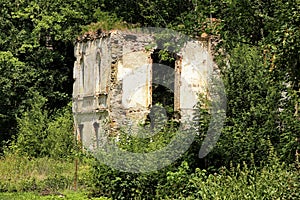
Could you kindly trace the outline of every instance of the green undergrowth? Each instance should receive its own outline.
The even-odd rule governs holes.
[[[73,199],[80,200],[85,200],[90,199],[86,193],[82,192],[69,191],[65,191],[60,194],[43,196],[37,193],[33,192],[13,193],[0,193],[0,199],[3,200],[56,200],[60,199],[73,200]],[[93,198],[91,199],[98,200],[108,200],[108,198],[102,197],[98,198]]]
[[[224,168],[220,168],[218,172],[214,173],[209,173],[205,170],[196,169],[193,173],[189,174],[187,172],[188,167],[187,163],[183,163],[177,172],[169,172],[167,176],[167,182],[164,184],[159,186],[157,190],[157,195],[158,199],[299,199],[300,197],[299,171],[294,171],[291,166],[288,166],[283,163],[275,163],[263,166],[260,170],[256,167],[250,167],[246,165],[239,165],[228,169]]]
[[[155,172],[147,173],[133,173],[121,172],[106,166],[95,160],[90,158],[79,159],[77,175],[77,191],[74,191],[75,163],[69,160],[56,160],[49,158],[32,158],[30,159],[10,154],[0,159],[0,199],[80,199],[165,199],[300,199],[300,172],[295,165],[282,162],[274,156],[269,158],[269,162],[263,163],[259,166],[252,164],[233,164],[228,167],[221,167],[215,170],[195,168],[186,160],[177,161],[170,166]]]
[[[69,190],[74,189],[75,179],[75,162],[71,160],[57,160],[50,158],[45,157],[43,158],[30,158],[23,157],[13,154],[9,154],[4,157],[0,158],[0,192],[20,192],[37,191],[41,192],[46,190],[49,193],[56,192],[62,190]],[[89,169],[89,165],[82,161],[78,163],[77,178],[76,184],[79,189],[85,189],[87,186],[87,182]]]
[[[203,169],[197,168],[193,169],[187,161],[182,161],[180,166],[171,166],[155,172],[137,174],[121,172],[99,164],[94,166],[93,192],[93,196],[104,196],[116,199],[210,199],[288,199],[300,199],[300,172],[295,166],[284,163],[273,157],[268,163],[261,164],[261,166],[256,166],[253,164],[245,164],[232,165],[229,167],[222,167],[215,170]]]

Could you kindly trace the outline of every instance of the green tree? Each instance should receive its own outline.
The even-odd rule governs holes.
[[[31,103],[30,109],[28,109],[23,113],[21,117],[17,119],[18,123],[18,134],[15,141],[12,146],[12,148],[17,154],[30,157],[37,157],[43,155],[47,152],[47,147],[44,142],[47,137],[47,133],[46,131],[48,122],[49,122],[47,110],[46,112],[43,108],[44,104],[45,106],[46,99],[38,94],[34,93]]]
[[[1,77],[1,108],[4,107],[1,111],[0,140],[5,140],[10,139],[12,135],[16,134],[16,117],[21,117],[20,113],[29,105],[25,102],[28,102],[32,96],[32,92],[36,91],[47,99],[46,108],[50,114],[57,109],[65,106],[70,100],[72,89],[72,72],[74,60],[74,49],[73,42],[79,34],[83,26],[99,20],[99,8],[102,1],[94,0],[89,1],[83,0],[68,1],[56,0],[47,1],[39,0],[21,0],[8,2],[4,0],[0,0],[0,27],[1,31],[0,36],[0,43],[1,59],[0,63]],[[98,15],[94,14],[98,11]]]
[[[31,103],[27,100],[32,97],[30,92],[34,90],[38,87],[35,83],[37,76],[37,70],[29,66],[22,62],[17,58],[13,56],[11,52],[6,52],[0,51],[0,71],[1,75],[0,80],[0,97],[1,95],[0,102],[1,107],[0,114],[0,141],[9,138],[11,133],[16,131],[16,116],[20,116],[21,114],[26,108]]]
[[[63,108],[58,110],[51,116],[45,108],[46,100],[47,99],[35,92],[30,100],[30,104],[24,112],[23,112],[21,117],[17,119],[18,129],[18,133],[16,137],[11,146],[13,152],[19,155],[26,156],[30,158],[35,157],[51,157],[57,159],[64,159],[72,157],[76,151],[74,134],[73,129],[73,118],[71,110],[71,104]]]

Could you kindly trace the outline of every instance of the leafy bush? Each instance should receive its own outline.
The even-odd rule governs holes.
[[[47,148],[47,155],[52,157],[55,158],[67,158],[71,156],[74,156],[74,153],[76,153],[77,148],[74,136],[73,127],[73,116],[71,111],[72,107],[70,102],[66,107],[56,112],[54,119],[50,121],[47,125],[47,130],[46,128],[47,136],[47,137],[45,141],[45,145]]]
[[[47,136],[46,127],[49,121],[46,110],[45,112],[43,108],[46,101],[46,99],[36,93],[35,94],[32,100],[30,109],[24,112],[22,118],[17,118],[18,126],[18,134],[15,143],[13,143],[12,147],[15,152],[21,155],[32,157],[36,157],[38,156],[45,155],[46,151],[46,146],[44,145],[44,141]]]
[[[183,172],[181,167],[176,173],[169,173],[168,179],[169,181],[166,185],[160,186],[161,194],[166,194],[163,199],[187,199],[185,198],[192,199],[298,199],[300,195],[299,190],[300,187],[299,182],[299,173],[284,164],[274,163],[271,165],[267,165],[260,169],[253,167],[250,170],[247,165],[233,167],[228,170],[222,167],[218,173],[210,174],[205,170],[196,169],[195,173],[188,176]],[[180,189],[172,190],[172,188],[179,188]]]
[[[18,134],[14,142],[12,143],[11,148],[12,151],[20,155],[31,157],[40,157],[49,156],[55,158],[62,158],[64,159],[74,155],[77,148],[76,147],[75,141],[73,133],[73,119],[71,109],[71,104],[60,110],[55,113],[52,118],[48,114],[45,105],[46,99],[39,95],[40,94],[35,93],[32,100],[30,109],[24,112],[22,117],[18,119]]]
[[[125,23],[121,21],[123,20],[119,18],[113,13],[104,12],[99,9],[97,9],[94,14],[94,18],[97,19],[98,22],[96,23],[92,23],[88,25],[82,27],[82,34],[99,31],[109,31],[113,29],[124,29],[128,27],[129,26]]]
[[[218,167],[223,166],[229,166],[230,162],[237,164],[241,164],[244,160],[249,164],[251,161],[251,154],[253,154],[257,165],[264,161],[268,161],[268,153],[270,146],[274,146],[276,151],[283,161],[290,163],[294,163],[296,149],[300,147],[300,143],[297,143],[297,133],[299,133],[299,121],[294,114],[294,108],[297,97],[295,96],[281,77],[285,75],[270,71],[261,54],[262,50],[258,47],[254,47],[247,45],[237,45],[232,51],[228,52],[229,56],[224,60],[223,56],[218,59],[221,72],[227,95],[227,105],[226,120],[220,137],[216,146],[208,157],[205,158],[207,165]]]
[[[154,173],[142,174],[134,174],[117,171],[99,163],[94,166],[94,178],[92,181],[94,184],[93,195],[111,197],[114,199],[299,199],[300,195],[299,172],[292,165],[288,165],[284,163],[280,163],[278,159],[273,159],[269,164],[257,167],[253,164],[248,166],[246,163],[228,168],[223,167],[214,173],[209,173],[208,170],[196,168],[192,173],[187,161],[183,161],[177,169],[173,168],[163,169]]]
[[[165,180],[166,176],[165,172],[174,166],[170,166],[160,171],[156,172],[138,173],[122,172],[107,166],[103,164],[103,160],[95,160],[92,164],[91,176],[92,196],[104,196],[111,197],[114,199],[153,199],[155,196],[155,192],[157,184]],[[146,153],[160,148],[166,144],[174,133],[170,127],[170,129],[166,128],[159,132],[153,137],[153,141],[150,142],[150,138],[138,138],[134,136],[128,136],[123,129],[124,133],[125,134],[121,134],[118,142],[117,143],[121,149],[133,152]],[[124,166],[126,166],[133,161],[128,160],[127,163],[123,163]],[[112,155],[110,158],[104,158],[107,159],[115,159]],[[151,163],[143,163],[146,165],[151,165]],[[140,162],[146,162],[145,160]],[[132,162],[138,162],[137,160]],[[133,167],[132,165],[127,167]]]

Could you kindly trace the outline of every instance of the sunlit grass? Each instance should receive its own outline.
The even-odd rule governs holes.
[[[0,191],[8,192],[23,191],[29,191],[42,190],[45,188],[50,188],[51,190],[66,189],[74,189],[75,171],[75,166],[74,161],[70,160],[57,160],[50,158],[34,158],[30,159],[13,154],[9,154],[4,157],[0,158]],[[77,177],[77,183],[78,187],[83,187],[87,180],[89,171],[89,166],[85,164],[79,162],[78,166]]]
[[[71,199],[81,200],[85,200],[90,199],[86,193],[82,192],[68,191],[64,191],[66,192],[62,192],[61,195],[57,195],[41,196],[40,194],[31,192],[17,193],[0,193],[0,199],[3,200],[49,200],[66,199],[73,200]],[[108,198],[100,197],[102,198],[93,198],[91,199],[98,200],[108,200]]]

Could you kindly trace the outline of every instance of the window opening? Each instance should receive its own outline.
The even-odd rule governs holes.
[[[167,115],[168,119],[171,119],[174,113],[174,99],[175,71],[175,67],[176,55],[160,49],[155,49],[151,56],[153,62],[152,63],[152,106],[156,105],[161,106],[166,110]],[[165,73],[162,69],[162,65],[164,65],[172,68],[173,69],[171,73]],[[156,83],[164,83],[164,85],[158,84]]]
[[[79,124],[78,126],[79,130],[79,138],[80,136],[79,141],[82,142],[83,138],[83,131],[84,125],[83,124]]]
[[[82,57],[80,60],[81,72],[82,86],[83,89],[84,87],[84,60]]]
[[[94,121],[93,125],[95,133],[96,141],[97,148],[99,148],[99,139],[100,141],[99,134],[99,127],[100,127],[99,123],[95,122]]]

